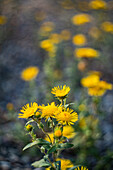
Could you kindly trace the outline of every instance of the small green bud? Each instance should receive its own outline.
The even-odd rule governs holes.
[[[45,148],[42,146],[40,149],[42,154],[43,153],[45,152]]]
[[[32,125],[28,124],[29,125],[25,126],[26,130],[30,132],[32,131],[33,127]]]

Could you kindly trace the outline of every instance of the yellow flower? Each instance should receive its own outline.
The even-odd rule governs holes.
[[[22,109],[20,110],[21,114],[20,112],[18,117],[21,118],[26,118],[26,119],[34,115],[36,112],[38,108],[38,104],[35,102],[30,104],[32,105],[30,107],[29,103],[25,105],[24,104],[24,108],[23,106]]]
[[[86,109],[86,105],[84,104],[80,104],[78,108],[80,112],[81,111],[85,111]]]
[[[89,35],[94,38],[96,39],[99,38],[100,34],[101,34],[100,30],[96,27],[92,27],[89,31]]]
[[[52,142],[52,144],[54,140],[54,136],[53,133],[48,133],[49,137],[47,135],[44,139],[49,142],[53,141]],[[48,138],[50,137],[50,139]],[[50,140],[52,141],[49,140],[52,139]]]
[[[73,39],[73,44],[80,46],[84,45],[86,42],[87,41],[85,36],[82,34],[78,34],[74,36]]]
[[[42,33],[47,32],[51,32],[54,28],[54,23],[52,22],[46,22],[44,23],[43,23],[40,29]]]
[[[39,71],[38,67],[32,66],[30,67],[29,67],[23,70],[21,74],[21,78],[25,81],[30,81],[34,79],[35,79],[39,72]]]
[[[71,109],[67,108],[67,110],[63,111],[60,110],[59,113],[55,114],[55,117],[58,122],[64,125],[69,125],[73,124],[78,120],[78,116],[76,112],[75,112]]]
[[[49,38],[53,44],[57,44],[61,42],[61,36],[59,34],[55,33],[53,34],[51,34]]]
[[[92,48],[79,48],[75,49],[75,53],[74,51],[75,57],[81,58],[83,57],[90,58],[94,58],[99,56],[99,52],[96,50]]]
[[[12,103],[8,103],[6,106],[9,111],[15,110],[14,109],[14,105]]]
[[[51,93],[55,95],[57,97],[61,99],[65,98],[69,92],[70,90],[70,89],[67,85],[67,88],[65,84],[63,87],[61,86],[56,87],[52,88],[52,89]]]
[[[107,32],[113,33],[113,23],[108,21],[104,22],[101,24],[102,31],[103,29],[106,33]]]
[[[84,118],[80,118],[79,123],[79,127],[83,129],[84,128],[86,127],[86,122]]]
[[[90,75],[86,77],[81,79],[81,82],[82,86],[87,87],[93,87],[97,85],[99,81],[100,77],[97,75],[92,75],[94,74]]]
[[[84,61],[80,61],[77,66],[78,70],[83,71],[86,69],[87,63]]]
[[[71,38],[71,34],[69,30],[62,30],[61,33],[61,39],[65,41],[69,40]]]
[[[1,16],[0,14],[0,25],[4,25],[6,23],[7,19],[5,16]]]
[[[74,169],[76,170],[88,170],[88,168],[81,166],[80,168],[78,167]]]
[[[46,39],[46,40],[41,41],[40,46],[42,48],[46,50],[46,51],[50,51],[54,48],[54,44],[53,43],[50,39]]]
[[[89,7],[96,10],[101,9],[106,9],[107,5],[107,3],[102,0],[94,0],[89,3]]]
[[[60,137],[62,136],[62,132],[60,128],[56,128],[58,129],[55,129],[54,133],[55,137],[59,138]]]
[[[64,126],[63,129],[63,133],[62,131],[63,135],[64,136],[68,138],[73,138],[74,137],[76,133],[74,132],[74,128],[71,126]]]
[[[112,90],[113,89],[113,85],[104,81],[99,81],[98,84],[93,87],[89,88],[88,90],[88,94],[92,96],[100,96],[105,95],[103,94],[107,91],[105,90]]]
[[[63,159],[59,158],[55,161],[61,161],[61,170],[68,170],[66,169],[70,168],[74,166],[70,160],[66,159]]]
[[[57,105],[56,107],[54,102],[53,101],[50,105],[49,103],[46,107],[45,105],[39,106],[40,111],[42,112],[41,116],[42,118],[46,118],[46,121],[49,117],[53,117],[55,113],[58,109]]]
[[[73,15],[72,22],[73,24],[78,25],[83,25],[83,24],[91,22],[91,18],[90,15],[86,14],[82,13],[84,14],[78,14],[74,16]]]

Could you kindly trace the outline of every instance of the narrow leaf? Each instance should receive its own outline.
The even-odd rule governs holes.
[[[56,145],[52,146],[48,151],[48,155],[49,154],[55,151],[56,149]]]
[[[30,120],[24,125],[28,125],[30,123],[34,122],[34,120]]]
[[[75,145],[68,143],[62,143],[58,145],[59,150],[61,147],[61,149],[65,149],[73,147]]]

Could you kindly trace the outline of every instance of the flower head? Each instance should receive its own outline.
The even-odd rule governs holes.
[[[92,48],[79,48],[75,49],[75,52],[74,53],[77,58],[82,58],[83,57],[90,58],[94,58],[99,56],[99,52],[96,50]]]
[[[78,34],[74,36],[73,39],[73,44],[80,46],[84,45],[86,42],[86,37],[82,34]]]
[[[53,101],[50,105],[49,103],[46,107],[45,105],[39,106],[40,111],[42,112],[41,116],[42,118],[46,118],[46,121],[49,117],[53,117],[58,108]]]
[[[100,9],[106,9],[107,5],[107,3],[102,0],[92,0],[89,4],[90,8],[97,10]]]
[[[5,16],[0,16],[0,25],[4,25],[6,23],[7,19]]]
[[[91,18],[90,15],[86,14],[79,14],[74,16],[73,15],[72,22],[73,24],[78,25],[83,25],[83,24],[91,22]]]
[[[56,87],[52,88],[52,89],[51,93],[54,94],[55,94],[55,96],[61,99],[65,98],[69,92],[70,90],[70,89],[67,85],[67,88],[65,84],[63,87],[61,86]]]
[[[67,41],[71,38],[71,34],[70,31],[65,29],[66,30],[62,30],[61,32],[61,36],[62,40]]]
[[[63,127],[63,133],[62,131],[63,135],[64,136],[68,138],[73,138],[74,137],[76,133],[74,132],[74,128],[71,126],[67,126],[69,125]]]
[[[61,161],[61,170],[68,170],[66,169],[70,168],[74,166],[70,160],[66,159],[64,159],[58,158],[57,161]]]
[[[74,169],[76,170],[88,170],[88,168],[81,166],[80,168],[78,167]]]
[[[21,114],[20,112],[18,117],[21,118],[26,118],[26,119],[34,115],[36,112],[38,108],[38,104],[36,102],[32,103],[31,102],[31,107],[29,103],[23,106],[21,110],[20,109]]]
[[[76,112],[75,112],[71,109],[67,108],[67,110],[61,111],[58,112],[60,113],[55,114],[55,117],[58,122],[64,125],[69,125],[73,124],[78,120],[78,116]]]
[[[113,23],[108,21],[104,22],[101,24],[101,27],[103,31],[113,33]]]
[[[81,82],[82,86],[87,87],[93,87],[98,84],[100,77],[98,75],[92,74],[88,76],[81,79]]]
[[[57,138],[60,138],[62,136],[62,132],[60,128],[56,128],[54,132],[54,136]]]
[[[35,79],[39,72],[39,71],[38,67],[32,66],[30,67],[29,67],[23,70],[21,74],[21,78],[25,81],[30,81],[34,79]]]

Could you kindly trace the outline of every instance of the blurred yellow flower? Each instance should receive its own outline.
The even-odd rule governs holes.
[[[39,72],[39,71],[38,67],[34,66],[30,66],[32,67],[29,67],[23,70],[21,74],[21,78],[25,81],[30,81],[34,79],[35,79]]]
[[[87,65],[88,64],[84,61],[80,61],[77,66],[78,70],[83,71],[86,69]]]
[[[87,41],[85,35],[81,34],[78,34],[74,36],[72,42],[73,40],[73,44],[80,46],[84,45]]]
[[[52,22],[44,22],[41,27],[41,31],[46,32],[51,32],[54,28],[54,23]]]
[[[72,23],[76,25],[83,25],[83,24],[91,22],[91,16],[87,14],[83,13],[82,14],[78,14],[72,17]]]
[[[105,95],[103,94],[107,91],[105,90],[112,90],[113,89],[113,85],[109,83],[108,83],[105,81],[99,81],[98,84],[93,87],[88,88],[88,94],[92,96],[100,96]]]
[[[73,138],[74,137],[76,133],[74,132],[74,128],[71,126],[64,126],[63,129],[63,133],[62,131],[63,135],[64,136],[68,138]]]
[[[100,30],[96,27],[92,27],[89,31],[89,35],[94,38],[96,39],[99,38],[99,37],[101,34]]]
[[[2,25],[6,24],[7,20],[8,19],[4,16],[1,16],[0,14],[0,25]]]
[[[80,104],[78,107],[79,111],[85,111],[86,109],[86,105],[84,104]]]
[[[61,39],[65,41],[66,41],[70,40],[71,36],[71,32],[70,31],[65,29],[66,30],[62,30],[60,36],[61,34]]]
[[[71,125],[75,123],[78,119],[78,116],[76,112],[75,112],[71,109],[67,108],[67,110],[61,111],[58,112],[60,113],[55,114],[55,117],[58,122],[64,125]]]
[[[25,127],[27,131],[31,131],[33,128],[33,126],[29,124]]]
[[[101,24],[101,27],[103,31],[113,33],[113,23],[108,21],[104,22]]]
[[[105,1],[101,0],[94,0],[89,3],[89,7],[96,10],[101,9],[106,9],[107,7],[107,3]]]
[[[46,51],[50,51],[54,48],[54,44],[53,43],[50,39],[46,39],[46,40],[41,41],[40,46],[42,48],[46,50]]]
[[[6,108],[10,111],[14,110],[14,106],[13,103],[7,103]]]
[[[39,106],[40,111],[42,112],[41,116],[42,118],[46,118],[46,121],[49,117],[53,117],[55,113],[58,109],[58,108],[53,101],[50,105],[49,103],[46,107],[45,105]]]
[[[29,103],[23,106],[21,110],[20,109],[21,114],[20,112],[18,117],[21,118],[26,118],[26,119],[34,115],[36,112],[38,108],[38,104],[36,102],[32,103],[31,102],[31,107]]]
[[[52,89],[51,93],[55,95],[57,97],[61,99],[65,98],[69,92],[70,91],[70,87],[69,87],[65,85],[63,87],[61,86],[56,87],[52,88]]]
[[[91,75],[90,75],[81,79],[81,82],[82,86],[87,87],[93,87],[97,85],[100,79],[101,78],[97,75],[93,74]]]
[[[88,170],[88,168],[81,166],[80,168],[78,167],[74,169],[76,170]]]
[[[35,19],[38,21],[41,21],[45,19],[46,17],[46,13],[43,11],[42,10],[38,11],[35,15]]]
[[[79,126],[82,130],[83,129],[85,128],[87,124],[86,123],[85,118],[80,118],[79,122]]]
[[[53,44],[57,44],[61,42],[61,38],[60,34],[54,33],[52,34],[51,34],[49,38],[52,42]]]
[[[78,48],[76,49],[75,50],[74,55],[76,56],[74,57],[82,58],[83,57],[90,58],[94,58],[99,56],[99,52],[96,50],[92,48]]]

